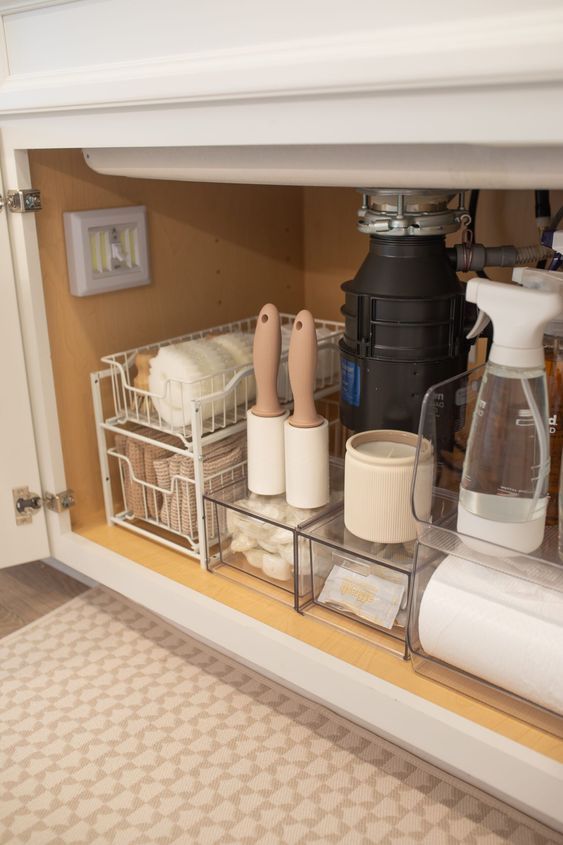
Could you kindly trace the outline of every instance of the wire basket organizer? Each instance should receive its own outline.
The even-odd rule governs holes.
[[[137,379],[139,356],[147,360],[156,356],[161,348],[191,340],[203,340],[241,333],[248,336],[247,345],[250,349],[257,318],[249,318],[147,346],[132,349],[101,358],[108,368],[91,374],[91,380],[106,517],[110,523],[119,525],[198,559],[206,567],[208,542],[213,544],[220,533],[212,507],[204,505],[204,497],[243,478],[246,470],[246,414],[256,398],[252,364],[233,366],[188,382],[173,378],[165,379],[162,390],[157,393],[140,386]],[[343,327],[341,323],[316,321],[318,340],[316,398],[330,397],[339,390],[339,343]],[[286,347],[282,352],[278,382],[278,392],[283,402],[289,405],[291,398]],[[167,419],[162,412],[162,400],[181,398],[181,412]],[[282,318],[282,337],[288,338],[295,316],[284,314]]]
[[[138,426],[113,434],[113,445],[108,446],[107,453],[110,465],[117,467],[123,509],[114,514],[114,520],[129,527],[145,524],[158,534],[161,541],[172,534],[176,539],[167,541],[169,545],[181,544],[187,552],[197,552],[199,538],[197,490],[194,469],[194,458],[183,449],[173,445],[173,437],[157,440],[150,437],[150,431]],[[244,433],[239,433],[204,447],[203,478],[204,491],[211,494],[216,490],[243,477],[246,464],[246,445]],[[219,534],[213,510],[208,506],[204,512],[208,533],[212,541]]]
[[[411,607],[408,625],[408,644],[414,670],[559,736],[563,736],[563,649],[557,646],[563,635],[563,565],[558,554],[558,526],[547,525],[543,544],[530,555],[461,534],[457,530],[457,507],[466,446],[483,370],[482,366],[433,387],[427,392],[422,409],[419,437],[431,441],[434,458],[434,482],[430,512],[416,513],[418,532]],[[418,478],[415,466],[414,487]]]
[[[194,430],[198,427],[203,435],[246,421],[247,412],[256,398],[252,363],[215,370],[213,374],[187,381],[173,377],[163,378],[159,392],[136,385],[136,362],[141,355],[150,360],[163,348],[189,341],[211,339],[237,333],[252,337],[256,326],[257,317],[253,317],[167,340],[159,343],[136,348],[103,357],[102,361],[109,366],[114,410],[112,415],[117,423],[131,422],[174,434],[187,445],[191,442]],[[318,341],[317,396],[326,396],[338,388],[340,360],[338,343],[342,335],[343,323],[315,320]],[[282,313],[282,351],[278,382],[278,394],[283,404],[292,400],[287,364],[289,335],[296,316]],[[163,409],[168,403],[174,406],[174,414],[166,414]]]

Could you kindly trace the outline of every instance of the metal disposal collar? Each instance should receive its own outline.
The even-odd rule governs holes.
[[[444,235],[456,231],[470,222],[469,214],[465,207],[464,192],[427,189],[391,189],[363,188],[359,190],[363,197],[362,207],[358,211],[358,230],[366,234],[373,235],[404,236],[427,236]],[[449,206],[456,195],[458,199],[455,207]]]

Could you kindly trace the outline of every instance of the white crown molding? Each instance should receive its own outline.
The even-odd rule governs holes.
[[[5,114],[160,103],[289,97],[343,93],[390,91],[412,91],[428,89],[555,82],[563,79],[563,8],[544,8],[516,14],[487,17],[486,26],[478,19],[456,22],[442,21],[416,26],[405,26],[312,39],[287,41],[241,49],[208,50],[188,55],[78,67],[61,71],[8,75],[0,85],[0,112]],[[85,61],[89,58],[88,44],[84,47]]]

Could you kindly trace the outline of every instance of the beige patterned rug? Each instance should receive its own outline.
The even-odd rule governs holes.
[[[534,845],[563,841],[553,832],[327,711],[240,666],[99,588],[86,592],[49,615],[0,641],[0,842],[7,845],[80,845],[235,845],[303,843],[307,845],[378,843],[444,845],[448,843]]]

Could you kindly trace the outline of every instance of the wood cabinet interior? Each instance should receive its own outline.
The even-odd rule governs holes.
[[[73,527],[79,534],[340,658],[562,762],[563,741],[413,673],[410,665],[353,637],[303,617],[283,605],[200,570],[198,564],[173,551],[105,523],[89,374],[99,368],[102,355],[253,315],[269,299],[285,311],[295,312],[305,305],[319,318],[338,319],[342,298],[339,284],[354,275],[367,251],[367,240],[354,229],[360,195],[351,189],[202,184],[156,181],[99,176],[86,166],[79,150],[39,150],[29,152],[32,184],[42,191],[43,209],[36,219],[67,485],[75,490],[77,503],[71,514]],[[79,299],[69,293],[63,225],[63,211],[146,204],[152,281],[151,286]],[[483,192],[480,203],[477,239],[488,244],[512,243],[519,245],[536,242],[532,192]],[[507,279],[510,271],[492,271],[492,277]],[[552,192],[554,211],[563,193]]]
[[[77,493],[71,517],[75,529],[102,520],[103,502],[88,374],[100,368],[103,355],[253,315],[270,299],[283,311],[296,312],[305,305],[319,318],[339,319],[342,302],[341,283],[355,274],[367,251],[367,239],[354,228],[360,195],[355,189],[188,183],[101,176],[85,165],[81,150],[32,150],[29,155],[32,184],[42,190],[43,210],[37,216],[37,229],[67,484]],[[152,281],[149,286],[83,298],[72,297],[69,290],[62,212],[146,204]],[[525,244],[537,241],[532,191],[502,192],[487,191],[480,198],[477,238],[490,244],[508,243]],[[563,192],[552,192],[554,210],[563,199]],[[510,271],[496,270],[491,274],[496,278],[509,278]]]

